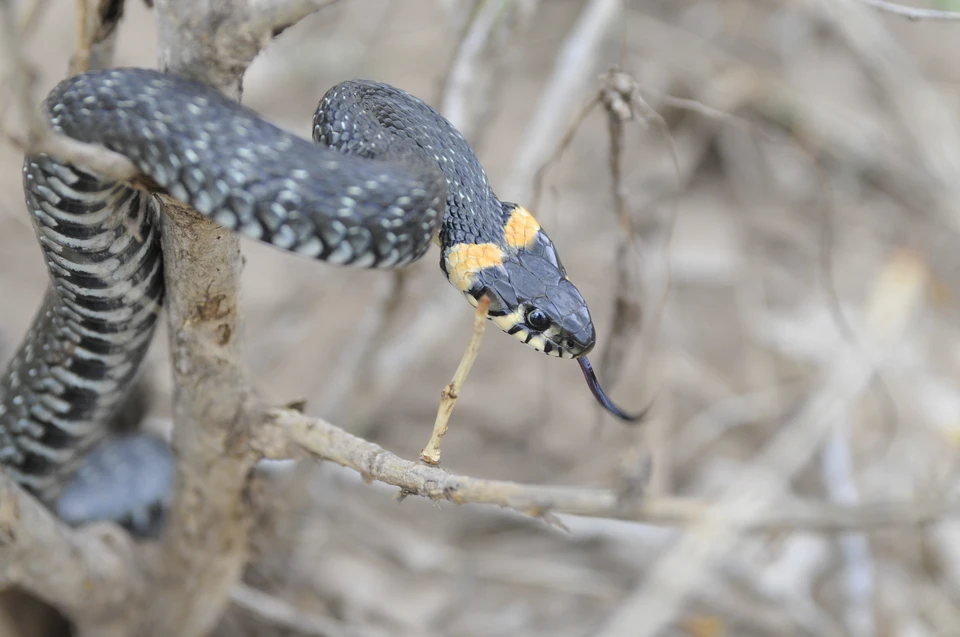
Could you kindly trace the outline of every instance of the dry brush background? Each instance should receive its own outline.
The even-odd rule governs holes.
[[[960,633],[960,526],[950,521],[960,430],[958,298],[960,275],[960,23],[906,21],[851,0],[632,1],[608,20],[601,39],[565,58],[591,1],[485,2],[465,40],[469,2],[420,0],[344,0],[284,32],[249,69],[243,101],[275,122],[308,137],[311,113],[327,87],[354,76],[387,81],[455,112],[502,198],[531,202],[535,166],[526,160],[544,92],[579,62],[588,64],[585,85],[553,110],[565,114],[548,135],[554,145],[601,86],[601,75],[614,63],[637,80],[643,99],[670,127],[678,162],[652,114],[623,124],[622,187],[640,248],[628,262],[641,298],[643,325],[614,342],[625,358],[607,389],[631,410],[656,400],[647,425],[629,429],[598,413],[575,365],[532,353],[493,329],[489,331],[444,440],[444,468],[471,476],[547,484],[613,487],[629,498],[681,496],[717,503],[693,529],[564,516],[544,522],[488,507],[392,499],[393,490],[331,466],[284,468],[269,487],[247,582],[326,620],[313,635],[695,635],[952,635]],[[305,398],[308,409],[407,458],[415,458],[429,434],[441,387],[450,379],[469,336],[472,310],[441,277],[435,249],[403,277],[333,268],[244,241],[245,362],[261,390],[277,404]],[[536,213],[559,247],[568,270],[590,303],[601,339],[594,365],[611,336],[622,229],[612,188],[608,120],[597,108],[546,174]],[[31,319],[47,281],[19,190],[21,153],[0,144],[0,357],[9,356]],[[797,524],[787,519],[762,533],[740,534],[739,526],[792,498],[844,504],[900,501],[905,521],[921,519],[910,503],[946,521],[875,529],[863,511],[864,533],[820,533],[816,509]],[[73,14],[53,0],[27,43],[43,93],[61,78],[73,48]],[[119,38],[117,65],[156,66],[153,16],[141,3],[130,2]],[[164,429],[170,416],[166,337],[159,335],[146,370],[153,396],[149,425]],[[300,634],[234,607],[220,626],[221,635],[309,634],[309,620],[298,618]],[[491,29],[470,70],[453,64],[486,19]]]

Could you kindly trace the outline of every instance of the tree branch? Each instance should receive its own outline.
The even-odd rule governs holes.
[[[260,456],[249,444],[259,411],[241,365],[241,316],[239,298],[241,264],[239,237],[166,197],[162,241],[174,393],[174,447],[178,456],[177,484],[160,552],[150,568],[150,599],[143,602],[144,614],[134,634],[194,637],[210,633],[229,601],[229,594],[246,564],[253,511],[246,492],[251,472]],[[292,16],[302,17],[329,2],[236,2],[232,0],[156,0],[159,41],[159,63],[161,70],[201,81],[236,99],[240,97],[244,72],[276,29],[289,26]]]
[[[712,508],[709,502],[697,499],[661,497],[623,501],[614,490],[596,488],[534,485],[498,480],[489,480],[454,474],[438,467],[403,459],[375,444],[353,435],[321,419],[310,417],[289,409],[274,409],[267,412],[259,449],[268,457],[288,458],[296,454],[296,446],[320,460],[326,460],[357,471],[367,480],[374,480],[400,488],[400,496],[416,495],[436,501],[493,505],[556,522],[555,513],[635,521],[653,525],[686,526],[700,524]],[[921,525],[960,512],[960,503],[939,498],[865,503],[856,506],[839,506],[828,503],[788,500],[758,513],[745,522],[745,529],[754,532],[775,532],[800,529],[824,532]]]

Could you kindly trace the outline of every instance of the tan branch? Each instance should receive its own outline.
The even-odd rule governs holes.
[[[291,441],[318,459],[330,461],[358,472],[366,479],[398,487],[402,496],[414,495],[452,503],[494,505],[536,517],[564,514],[635,521],[653,525],[684,526],[699,524],[712,507],[709,502],[691,498],[660,497],[621,503],[615,490],[582,487],[535,485],[462,476],[424,463],[403,459],[376,444],[355,436],[321,419],[310,417],[290,409],[274,409],[267,413],[265,431],[273,430],[263,441],[265,455],[278,458],[293,455],[286,443]],[[799,529],[826,532],[920,525],[953,515],[960,511],[960,503],[938,498],[866,503],[848,507],[826,503],[789,500],[758,513],[745,522],[747,531],[774,532]]]
[[[458,399],[470,370],[478,354],[486,326],[490,301],[489,297],[484,297],[478,304],[475,313],[471,338],[451,382],[447,384],[441,392],[441,400],[434,426],[430,439],[420,454],[420,460],[433,465],[439,465],[441,454],[441,441],[448,430],[449,422]]]

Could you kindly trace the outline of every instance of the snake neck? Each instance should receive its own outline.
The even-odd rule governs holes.
[[[490,186],[485,172],[470,146],[458,130],[437,111],[417,97],[390,85],[368,80],[350,80],[334,86],[323,96],[314,118],[313,136],[316,141],[345,154],[408,165],[416,165],[427,171],[439,171],[446,185],[446,207],[439,229],[438,239],[444,255],[459,245],[492,244],[506,249],[501,203]]]

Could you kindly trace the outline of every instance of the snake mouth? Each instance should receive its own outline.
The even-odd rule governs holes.
[[[640,422],[647,414],[649,410],[649,406],[645,408],[640,412],[636,414],[630,414],[622,410],[607,396],[600,383],[595,373],[591,364],[584,354],[577,359],[587,384],[597,401],[610,413],[617,418],[631,423]]]
[[[487,317],[503,331],[535,350],[557,358],[573,359],[586,353],[586,351],[578,351],[576,347],[572,348],[565,346],[555,338],[551,331],[539,332],[526,328],[523,322],[523,309],[519,308],[511,313],[501,315],[490,313]]]

